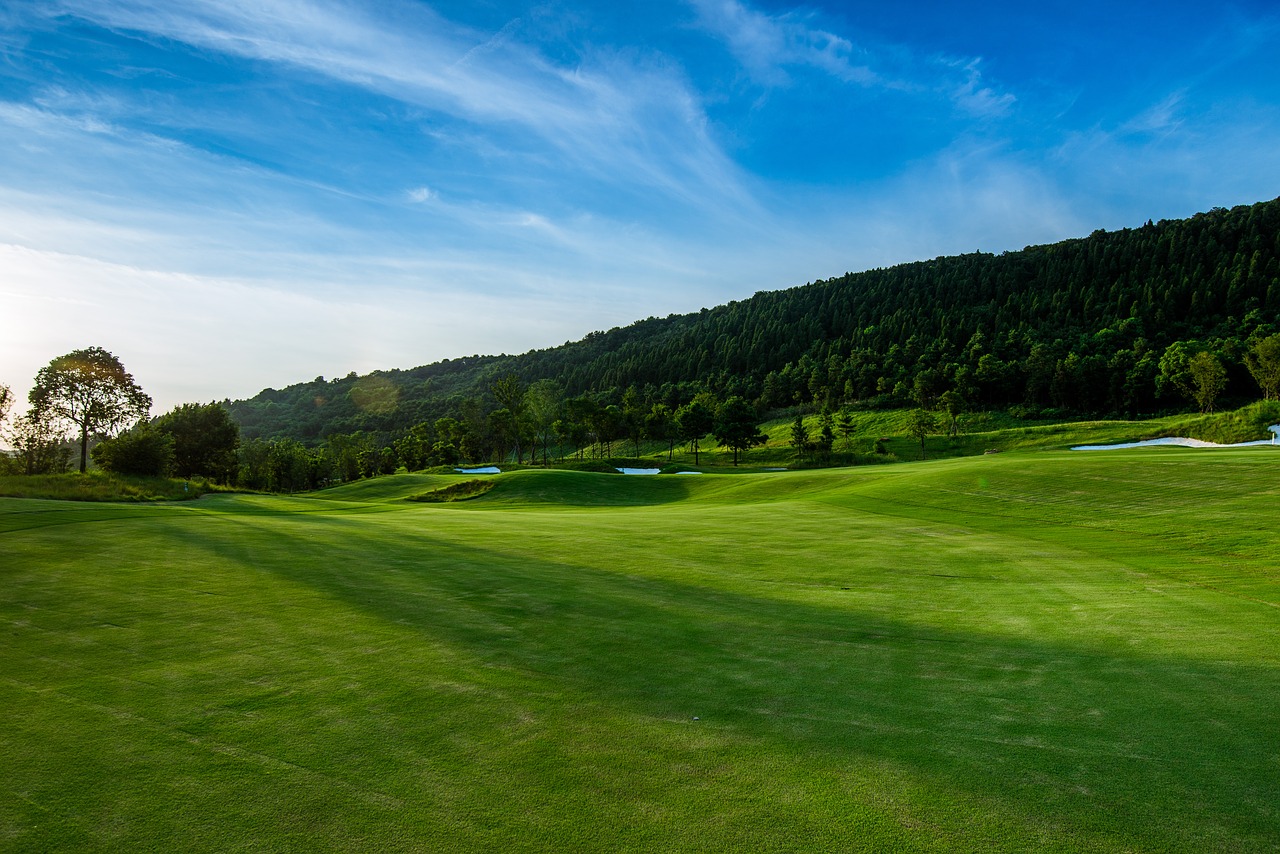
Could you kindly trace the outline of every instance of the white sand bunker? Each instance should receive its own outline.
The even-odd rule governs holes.
[[[703,472],[695,471],[680,471],[675,474],[682,475],[700,475],[704,474]]]
[[[1274,434],[1272,439],[1268,439],[1237,443],[1222,444],[1184,437],[1169,437],[1136,442],[1106,445],[1085,445],[1072,447],[1071,450],[1091,451],[1102,450],[1125,449],[1150,446],[1177,446],[1193,448],[1218,448],[1241,447],[1272,445],[1280,445],[1280,425],[1273,425],[1267,429]]]
[[[618,467],[617,470],[623,474],[628,475],[655,475],[660,473],[661,469],[659,468],[638,468]]]
[[[492,466],[469,468],[455,468],[455,472],[466,474],[496,474],[501,473],[500,467]]]

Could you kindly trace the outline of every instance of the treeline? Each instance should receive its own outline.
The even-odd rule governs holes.
[[[1029,414],[1133,417],[1206,405],[1191,374],[1192,359],[1214,374],[1210,405],[1256,398],[1261,382],[1249,365],[1263,341],[1276,334],[1280,303],[1280,199],[1061,242],[997,255],[978,253],[868,271],[756,296],[694,314],[652,318],[557,347],[516,356],[472,357],[418,368],[304,383],[226,405],[247,436],[317,443],[332,434],[361,432],[400,437],[417,425],[502,408],[490,390],[498,379],[511,374],[526,385],[554,378],[568,396],[587,396],[600,406],[619,405],[628,392],[677,410],[702,392],[741,397],[762,412],[800,405],[817,408],[919,406],[937,409],[944,393],[972,408],[1006,408]]]
[[[707,436],[732,453],[735,466],[744,452],[765,442],[756,408],[737,395],[721,400],[704,391],[678,409],[629,391],[619,404],[602,405],[587,395],[566,398],[560,384],[546,379],[527,387],[512,374],[496,380],[490,392],[502,404],[489,412],[477,407],[465,407],[461,418],[443,417],[433,422],[421,422],[393,439],[389,433],[359,431],[348,434],[334,434],[309,448],[293,438],[251,439],[240,445],[237,484],[248,488],[287,491],[316,488],[394,472],[402,467],[410,471],[486,463],[528,465],[545,465],[570,459],[607,461],[640,456],[644,442],[660,442],[671,460],[677,446],[687,445],[696,465]]]
[[[165,477],[198,478],[231,485],[241,477],[240,429],[221,404],[183,404],[158,417],[150,418],[151,400],[116,356],[101,348],[90,347],[55,358],[38,372],[28,397],[29,409],[18,418],[8,419],[14,396],[8,386],[0,383],[0,439],[9,449],[0,453],[0,475],[33,475],[69,473],[78,449],[78,472],[88,471],[90,458],[98,468],[122,474]]]
[[[638,457],[642,440],[665,441],[670,458],[677,441],[689,442],[697,463],[700,441],[710,433],[735,456],[763,442],[756,409],[737,395],[721,401],[705,391],[679,409],[629,391],[618,405],[602,405],[588,395],[566,398],[560,384],[547,379],[526,387],[513,373],[496,380],[489,390],[498,407],[463,406],[460,419],[450,417],[419,423],[396,438],[373,432],[336,433],[309,447],[290,437],[241,441],[240,429],[221,404],[183,404],[153,419],[149,413],[152,401],[114,355],[95,346],[57,357],[38,373],[28,398],[30,409],[10,425],[5,421],[13,400],[10,388],[0,383],[0,432],[13,451],[0,455],[0,474],[60,474],[71,470],[74,450],[79,446],[79,472],[87,472],[90,458],[97,467],[117,474],[204,480],[251,489],[287,492],[314,489],[382,474],[469,462],[548,463],[571,455],[613,459],[615,443],[630,440]]]

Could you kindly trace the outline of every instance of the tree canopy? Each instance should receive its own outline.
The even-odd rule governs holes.
[[[87,467],[89,438],[95,435],[109,436],[147,416],[151,405],[151,398],[143,392],[116,356],[101,348],[89,347],[56,358],[38,372],[28,397],[33,417],[51,424],[74,426],[78,432],[80,451],[79,470],[83,473]]]
[[[676,423],[682,438],[690,442],[695,456],[695,465],[699,464],[700,441],[715,427],[715,411],[704,393],[678,410],[675,415]]]
[[[928,410],[916,409],[910,413],[908,424],[908,432],[920,441],[921,447],[921,460],[925,459],[926,453],[926,447],[925,440],[929,434],[937,432],[938,424],[936,415]]]
[[[732,396],[721,403],[716,412],[713,428],[713,434],[719,443],[733,451],[733,465],[737,466],[740,453],[758,445],[764,444],[767,439],[759,430],[759,418],[754,408],[740,396]]]
[[[228,483],[236,471],[236,454],[240,441],[240,430],[224,407],[216,403],[202,404],[188,403],[179,406],[156,419],[155,428],[172,440],[173,472],[183,478],[204,477]]]
[[[1264,393],[1264,399],[1270,400],[1280,398],[1280,333],[1259,339],[1245,357],[1246,366]]]
[[[158,430],[151,423],[143,422],[114,438],[98,443],[93,449],[91,455],[95,463],[102,469],[120,474],[154,477],[163,477],[172,473],[174,457],[174,441],[172,437]]]

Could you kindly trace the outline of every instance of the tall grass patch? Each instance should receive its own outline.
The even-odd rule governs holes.
[[[100,470],[93,470],[84,473],[20,476],[0,476],[0,496],[16,498],[37,498],[76,501],[166,501],[195,499],[212,492],[228,491],[227,489],[204,479],[189,480],[121,475]]]

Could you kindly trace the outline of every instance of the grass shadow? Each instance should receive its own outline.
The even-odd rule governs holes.
[[[262,535],[233,528],[259,522],[240,518],[217,539],[192,531],[191,544],[323,593],[359,612],[445,642],[487,666],[510,669],[571,696],[618,706],[657,720],[700,720],[732,739],[764,744],[769,755],[802,764],[817,755],[836,765],[881,762],[908,768],[977,809],[1004,813],[1028,837],[1107,840],[1118,847],[1159,849],[1264,848],[1280,836],[1274,734],[1280,699],[1280,671],[1267,667],[941,629],[841,605],[836,590],[824,607],[631,573],[584,569],[579,551],[557,557],[554,538],[540,541],[535,527],[552,519],[512,516],[529,549],[497,548],[434,535],[427,514],[416,529],[381,519],[316,519],[264,541]],[[612,547],[605,536],[595,544],[606,555]]]

